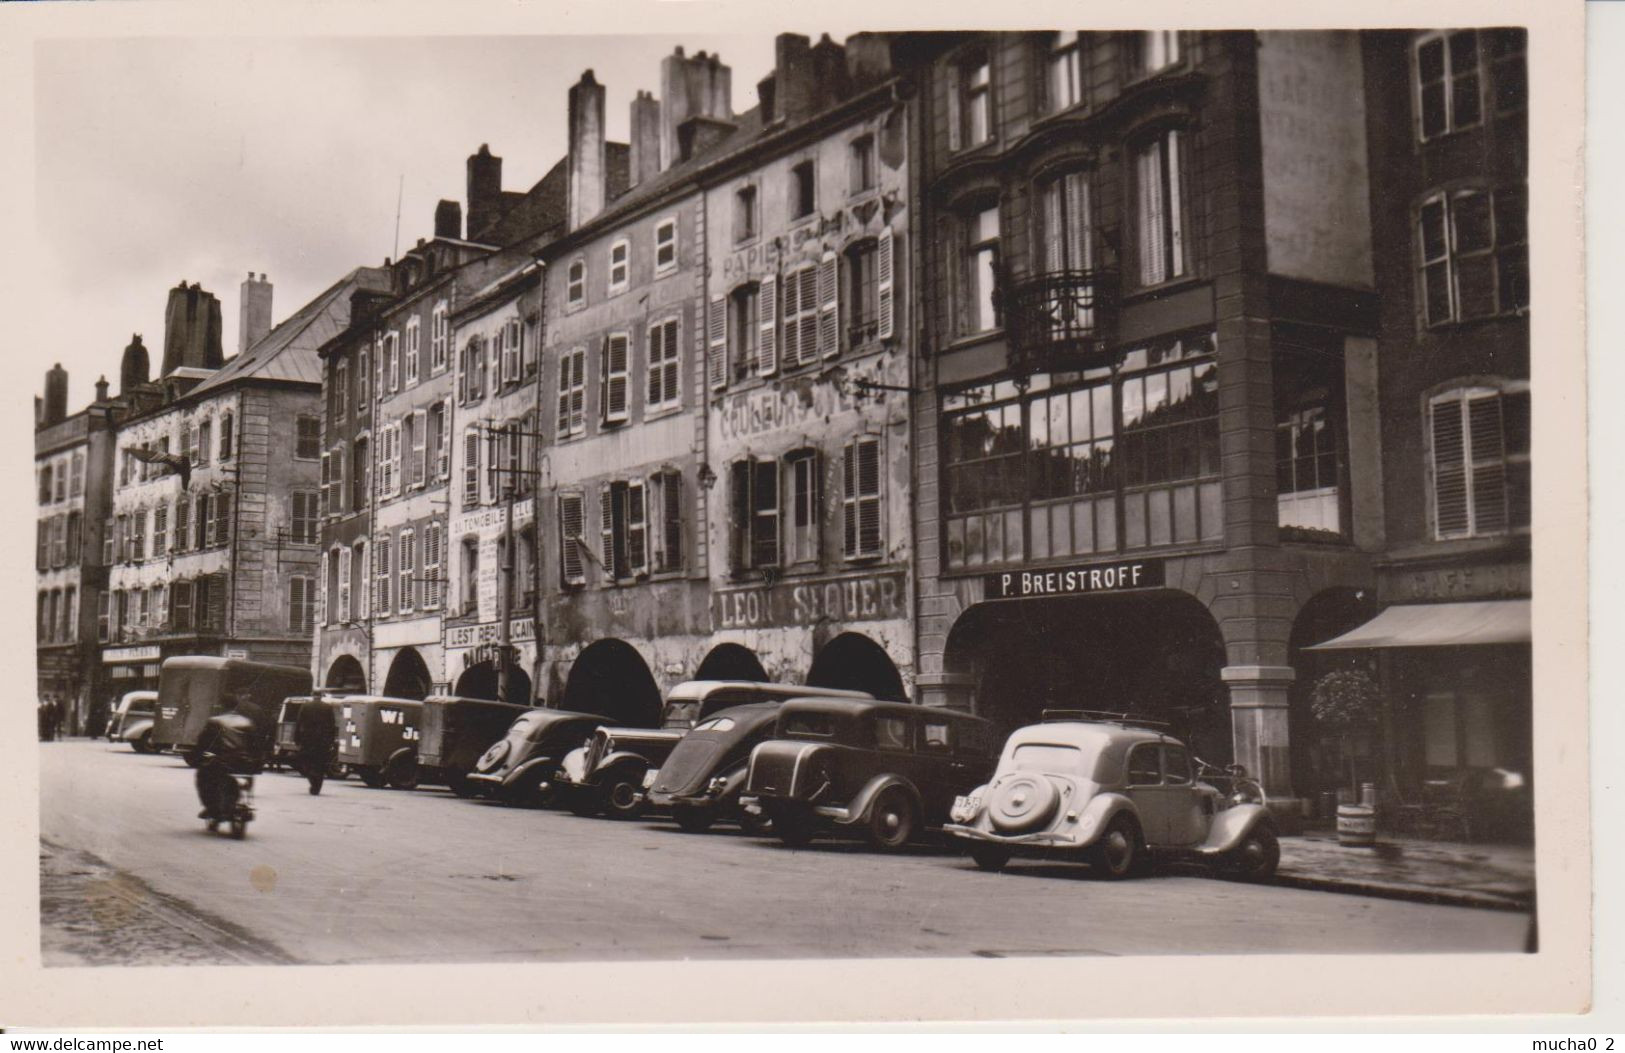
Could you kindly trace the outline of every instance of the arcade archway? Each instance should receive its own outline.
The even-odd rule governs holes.
[[[1330,640],[1369,621],[1379,610],[1371,592],[1338,586],[1315,594],[1297,613],[1289,639],[1289,660],[1296,674],[1288,690],[1288,720],[1292,787],[1298,795],[1312,796],[1377,777],[1377,770],[1385,768],[1383,729],[1352,735],[1330,735],[1314,720],[1311,703],[1315,683],[1324,675],[1338,670],[1361,671],[1377,679],[1377,652],[1362,650],[1313,651],[1305,648]]]
[[[518,664],[510,662],[507,669],[508,677],[507,696],[499,699],[500,680],[495,662],[487,660],[473,664],[463,672],[454,685],[453,693],[460,697],[507,702],[518,705],[530,705],[532,697],[532,679]]]
[[[352,655],[339,655],[330,665],[323,680],[323,686],[331,690],[355,693],[365,693],[367,689],[365,672],[359,661]]]
[[[400,650],[392,661],[385,682],[383,694],[390,697],[421,700],[427,696],[432,682],[426,663],[415,648],[408,647]]]
[[[849,632],[838,635],[820,650],[807,674],[806,683],[810,686],[865,691],[879,699],[908,702],[901,676],[895,664],[881,646],[862,634]]]
[[[710,650],[694,673],[694,680],[747,680],[767,683],[770,679],[756,654],[745,646],[734,643],[720,643]]]
[[[602,715],[632,727],[654,727],[660,724],[662,701],[658,686],[642,656],[630,644],[618,639],[610,638],[597,641],[583,649],[571,665],[560,704],[561,709]]]
[[[1219,627],[1206,607],[1190,594],[1171,589],[1120,595],[993,600],[969,607],[953,624],[944,653],[945,669],[970,683],[975,712],[995,722],[1001,734],[1040,720],[1045,709],[1096,710],[1167,722],[1171,732],[1187,741],[1200,758],[1221,765],[1234,757],[1228,695],[1220,674],[1227,660]]]

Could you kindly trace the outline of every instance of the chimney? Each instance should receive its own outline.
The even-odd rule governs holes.
[[[814,84],[812,112],[820,112],[833,106],[851,95],[851,79],[848,71],[846,53],[842,45],[835,43],[826,32],[811,50]]]
[[[462,215],[461,206],[457,201],[442,199],[437,204],[434,216],[434,232],[436,238],[462,239]]]
[[[630,185],[635,186],[644,183],[658,175],[661,170],[661,105],[650,92],[639,91],[631,104],[630,119]]]
[[[777,119],[776,106],[776,80],[774,74],[770,73],[759,82],[757,88],[760,113],[764,125],[770,125]]]
[[[223,362],[221,339],[221,313],[219,301],[197,283],[189,285],[183,281],[169,292],[165,318],[164,356],[161,376],[167,376],[175,369],[183,366],[210,369],[218,368]]]
[[[132,334],[132,340],[123,352],[120,374],[120,395],[130,395],[135,389],[148,383],[150,379],[150,364],[148,352],[144,346],[140,334]]]
[[[467,162],[467,237],[473,241],[500,217],[502,193],[501,186],[502,159],[491,154],[487,144],[482,144],[477,153],[470,156]]]
[[[270,332],[272,318],[272,287],[263,273],[257,277],[250,271],[240,287],[239,353],[245,352]]]
[[[41,427],[43,420],[43,398],[37,394],[34,398],[34,416],[36,428]]]
[[[62,367],[60,363],[56,363],[46,374],[44,404],[44,421],[46,425],[54,425],[65,419],[67,415],[68,385],[68,374]]]
[[[775,117],[793,123],[801,120],[817,111],[817,87],[811,50],[808,37],[784,32],[775,39],[775,69],[774,73]]]
[[[680,46],[661,63],[661,168],[668,168],[680,158],[677,130],[692,117],[704,117],[723,122],[734,121],[731,106],[731,68],[721,63],[719,55],[708,55],[703,51],[688,59]]]
[[[854,87],[858,89],[865,89],[890,77],[894,71],[891,40],[887,34],[865,32],[852,35],[845,42],[845,55],[848,74]]]
[[[107,401],[108,395],[109,384],[104,374],[103,376],[99,377],[95,384],[95,401],[99,403]]]
[[[568,93],[568,226],[572,231],[602,212],[606,202],[605,130],[605,89],[597,83],[592,70],[588,68]]]

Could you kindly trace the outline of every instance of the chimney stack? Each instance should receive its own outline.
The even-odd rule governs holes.
[[[606,203],[605,116],[605,88],[597,83],[592,70],[588,68],[568,93],[568,225],[571,230],[577,229],[602,211]]]
[[[675,164],[681,157],[678,129],[693,117],[705,117],[717,122],[730,123],[734,120],[731,104],[731,68],[721,63],[720,55],[707,55],[703,50],[691,58],[686,57],[683,48],[679,46],[661,64],[661,97],[660,105],[662,170]]]
[[[249,272],[240,289],[239,353],[245,352],[268,334],[272,326],[272,296],[273,288],[262,272],[257,278],[253,272]]]
[[[848,74],[855,89],[865,89],[890,77],[894,71],[891,39],[887,34],[864,32],[849,36],[844,44]]]
[[[799,34],[783,33],[775,39],[774,104],[774,117],[793,123],[806,118],[817,110],[817,87],[812,52],[808,38]]]
[[[811,50],[814,80],[812,113],[817,113],[833,106],[851,95],[851,77],[848,69],[846,52],[842,45],[835,43],[826,32]]]
[[[500,217],[502,209],[502,159],[491,154],[487,144],[482,144],[477,153],[470,156],[467,162],[467,237],[473,241]]]
[[[150,362],[148,352],[144,346],[140,334],[132,334],[132,340],[123,353],[120,372],[120,395],[130,395],[137,387],[147,384],[150,378]]]
[[[59,423],[67,417],[68,385],[68,375],[59,362],[46,374],[44,408],[44,422],[47,426]]]
[[[43,409],[43,397],[37,394],[34,398],[35,428],[38,428],[42,426],[44,414]]]
[[[660,148],[661,136],[661,106],[651,93],[639,90],[630,107],[630,187],[652,180],[662,169]]]
[[[436,238],[462,239],[462,217],[461,206],[457,201],[442,199],[437,204],[434,216],[434,230]]]
[[[183,281],[169,292],[165,318],[164,356],[161,376],[167,376],[175,369],[183,366],[208,369],[218,368],[224,361],[221,339],[222,319],[219,300],[196,283],[189,285]]]
[[[107,401],[108,395],[109,383],[104,375],[99,377],[95,384],[95,401],[99,403]]]

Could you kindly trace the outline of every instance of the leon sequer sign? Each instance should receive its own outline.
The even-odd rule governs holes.
[[[996,599],[1076,595],[1159,587],[1164,584],[1164,566],[1162,560],[1130,560],[1115,562],[1088,564],[1033,570],[1014,570],[984,576],[985,594],[988,599]]]

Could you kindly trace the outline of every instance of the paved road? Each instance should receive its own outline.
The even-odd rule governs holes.
[[[1521,915],[1273,887],[1255,887],[1180,873],[1120,883],[1095,881],[1085,867],[1018,861],[1003,875],[978,873],[967,859],[929,848],[884,858],[850,845],[817,842],[801,851],[723,831],[697,837],[656,822],[620,823],[460,800],[444,791],[368,790],[355,781],[332,783],[316,798],[295,775],[267,774],[257,784],[260,817],[243,843],[203,832],[188,769],[173,757],[145,757],[98,742],[42,744],[42,836],[56,851],[91,854],[123,877],[125,891],[145,889],[171,909],[181,904],[210,926],[227,922],[242,946],[257,944],[281,959],[315,963],[461,962],[584,959],[1087,955],[1288,952],[1517,951],[1527,922]]]

